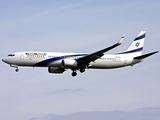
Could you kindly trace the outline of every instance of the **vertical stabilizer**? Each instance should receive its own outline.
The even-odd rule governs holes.
[[[138,35],[133,41],[130,45],[126,50],[125,53],[132,53],[135,55],[133,56],[138,56],[142,54],[143,47],[146,34],[146,31],[141,31]]]

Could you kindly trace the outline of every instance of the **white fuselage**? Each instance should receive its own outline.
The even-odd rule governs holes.
[[[2,60],[11,65],[24,66],[42,67],[62,67],[62,60],[75,60],[81,57],[88,55],[89,54],[79,53],[67,53],[49,52],[20,52],[16,53],[12,53],[14,54],[8,56],[8,57]],[[112,55],[108,54],[110,55],[105,55],[100,58],[96,60],[91,62],[88,67],[88,68],[103,69],[109,69],[123,67],[131,65],[131,66],[142,61],[138,60],[134,60],[132,55],[130,54],[114,54]],[[68,68],[67,66],[66,69]]]

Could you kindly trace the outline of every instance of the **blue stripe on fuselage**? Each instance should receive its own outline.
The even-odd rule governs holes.
[[[144,34],[134,39],[134,41],[135,41],[145,38],[145,35],[147,34]]]
[[[117,54],[122,54],[131,53],[138,52],[143,50],[143,47],[136,49],[133,50],[120,53]]]
[[[83,56],[89,55],[87,54],[79,54],[77,55],[69,55],[57,57],[52,58],[48,59],[45,60],[37,63],[32,66],[46,66],[52,62],[63,59],[70,57]]]

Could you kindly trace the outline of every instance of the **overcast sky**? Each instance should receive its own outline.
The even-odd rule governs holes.
[[[108,54],[124,51],[141,30],[147,31],[146,39],[144,47],[143,54],[159,50],[160,40],[160,1],[156,0],[118,0],[116,1],[110,0],[41,0],[0,0],[0,58],[6,57],[10,53],[22,51],[71,52],[91,53],[109,46],[117,42],[124,33],[125,37],[123,44],[115,49],[108,52]],[[144,60],[144,62],[131,67],[109,70],[86,70],[84,74],[79,73],[75,78],[71,77],[71,70],[66,71],[61,75],[52,74],[48,73],[47,68],[42,68],[20,67],[20,71],[16,73],[14,68],[9,67],[9,66],[1,61],[0,66],[1,70],[0,75],[0,120],[27,120],[36,117],[42,117],[50,114],[63,115],[80,112],[103,111],[113,111],[117,110],[122,111],[131,111],[138,108],[153,107],[160,107],[160,54],[158,53]]]

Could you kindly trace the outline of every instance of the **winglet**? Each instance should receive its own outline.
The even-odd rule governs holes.
[[[124,34],[119,41],[118,44],[122,44],[125,34]]]

